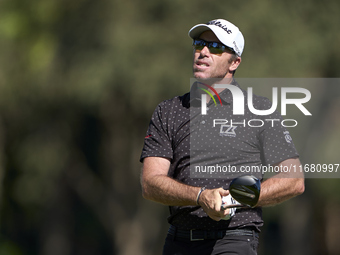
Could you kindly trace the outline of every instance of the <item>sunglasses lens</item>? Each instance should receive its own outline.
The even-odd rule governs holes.
[[[203,50],[204,46],[196,45],[194,47],[195,49],[200,51]]]
[[[215,42],[211,42],[213,43],[210,43],[208,47],[211,53],[216,54],[220,54],[224,52],[224,47],[221,45]]]
[[[208,47],[209,51],[213,54],[222,54],[224,51],[224,46],[216,42],[207,42],[203,40],[198,40],[198,39],[193,41],[193,45],[196,50],[201,50],[206,46]]]
[[[194,40],[193,43],[193,45],[196,50],[202,50],[206,45],[205,41],[199,40]]]

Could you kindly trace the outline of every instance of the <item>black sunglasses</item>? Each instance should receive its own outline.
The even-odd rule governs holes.
[[[201,50],[206,46],[207,46],[211,54],[221,54],[224,52],[228,51],[232,53],[235,53],[233,49],[221,43],[217,42],[208,42],[202,39],[194,39],[193,41],[193,45],[196,51],[197,50]]]

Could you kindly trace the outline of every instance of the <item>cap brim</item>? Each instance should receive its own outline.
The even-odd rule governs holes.
[[[199,24],[197,25],[196,25],[190,29],[189,33],[188,33],[191,38],[194,39],[198,38],[201,34],[205,31],[211,30],[209,26],[205,24]]]
[[[221,42],[227,46],[233,48],[233,46],[232,42],[223,37],[223,35],[225,32],[224,30],[219,27],[215,26],[211,26],[204,24],[199,24],[191,28],[188,34],[192,39],[195,39],[199,37],[203,32],[211,30]]]

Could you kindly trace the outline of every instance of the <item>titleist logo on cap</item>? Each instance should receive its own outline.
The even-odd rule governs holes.
[[[236,52],[239,56],[241,53],[238,47],[237,46],[236,41],[233,41],[235,53]]]
[[[231,30],[228,30],[227,26],[222,24],[220,21],[212,20],[214,21],[210,21],[206,24],[209,25],[215,25],[222,28],[224,30],[229,34],[233,33],[232,32]]]

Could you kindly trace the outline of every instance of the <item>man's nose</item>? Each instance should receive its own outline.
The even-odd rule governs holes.
[[[202,56],[205,55],[203,56],[208,55],[210,54],[210,52],[207,46],[203,46],[205,47],[201,50],[201,54]]]

